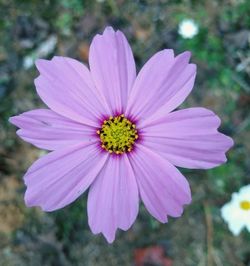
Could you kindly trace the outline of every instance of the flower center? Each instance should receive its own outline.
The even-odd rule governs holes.
[[[138,134],[136,129],[136,125],[131,122],[131,121],[124,117],[123,113],[122,115],[117,116],[113,117],[112,116],[107,120],[104,121],[101,129],[97,131],[97,133],[100,137],[101,143],[101,147],[107,151],[111,153],[115,152],[117,154],[122,154],[126,152],[130,152],[135,142],[138,138]]]
[[[247,211],[248,210],[250,210],[250,201],[244,200],[245,201],[241,201],[240,204],[240,208]]]

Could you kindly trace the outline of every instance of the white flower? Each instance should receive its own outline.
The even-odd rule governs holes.
[[[222,218],[227,222],[230,230],[234,235],[239,235],[241,231],[245,226],[250,233],[250,185],[246,186],[242,187],[238,193],[234,193],[233,192],[231,201],[225,204],[221,209]]]
[[[184,20],[180,22],[178,30],[178,32],[182,37],[186,39],[190,39],[197,35],[198,31],[199,31],[197,23],[192,19],[184,19]]]

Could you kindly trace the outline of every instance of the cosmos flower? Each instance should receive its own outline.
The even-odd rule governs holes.
[[[232,196],[231,201],[225,204],[221,209],[222,218],[227,222],[230,230],[235,236],[239,235],[242,230],[245,226],[250,233],[250,185],[246,186],[242,187],[238,193],[233,193]]]
[[[199,30],[198,26],[193,19],[185,19],[179,23],[178,33],[185,39],[190,39],[197,35]]]
[[[71,58],[55,56],[50,60],[39,60],[35,63],[41,75],[35,81],[37,92],[49,109],[35,109],[10,118],[10,122],[19,127],[17,134],[24,140],[40,148],[52,151],[36,161],[28,170],[24,177],[27,188],[25,195],[25,202],[28,207],[39,206],[45,211],[55,211],[73,202],[89,188],[87,206],[89,226],[94,234],[102,233],[110,243],[114,240],[117,228],[128,230],[134,222],[138,213],[140,199],[151,215],[164,224],[168,220],[168,216],[179,217],[183,211],[183,205],[191,203],[190,187],[186,179],[175,166],[208,169],[226,162],[225,152],[232,146],[232,139],[216,131],[220,124],[220,119],[211,111],[204,108],[190,108],[173,112],[186,98],[192,90],[196,73],[196,66],[189,63],[190,53],[185,52],[175,57],[173,50],[163,50],[157,53],[146,63],[137,76],[134,58],[130,47],[123,33],[107,27],[102,35],[95,36],[90,47],[89,62],[90,70],[83,64]]]

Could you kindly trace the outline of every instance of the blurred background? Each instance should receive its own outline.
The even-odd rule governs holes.
[[[250,101],[250,0],[210,0],[206,1],[192,0],[137,0],[133,1],[117,0],[44,0],[0,0],[0,266],[79,265],[94,265],[111,266],[116,265],[187,266],[198,265],[239,266],[250,265],[250,233],[245,230],[237,237],[233,236],[226,223],[222,220],[220,210],[223,205],[230,200],[231,194],[249,183],[250,173],[250,121],[249,117]],[[185,208],[184,215],[178,219],[170,219],[169,224],[161,224],[151,217],[142,206],[137,220],[128,232],[118,231],[116,241],[109,246],[102,236],[93,236],[87,224],[86,205],[86,194],[70,206],[52,213],[44,213],[38,208],[25,208],[23,198],[25,188],[21,177],[32,162],[46,153],[16,138],[15,127],[8,123],[8,117],[31,109],[44,106],[35,93],[33,81],[38,74],[33,64],[36,58],[50,58],[54,55],[70,56],[87,63],[90,42],[94,35],[101,32],[107,24],[123,31],[132,46],[138,69],[156,52],[165,48],[173,48],[177,54],[189,49],[192,53],[192,61],[198,65],[197,79],[193,92],[182,107],[203,106],[215,111],[222,119],[221,131],[233,137],[235,145],[228,155],[228,163],[208,171],[180,169],[191,183],[193,203]]]

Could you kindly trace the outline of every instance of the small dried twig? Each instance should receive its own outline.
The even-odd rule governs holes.
[[[213,226],[212,219],[211,215],[210,208],[207,202],[205,202],[204,205],[205,218],[207,231],[206,231],[207,249],[207,266],[212,266],[214,261],[213,256]]]

